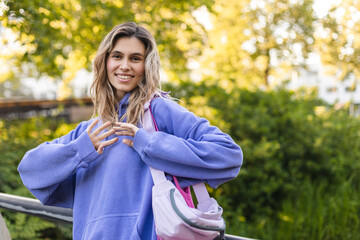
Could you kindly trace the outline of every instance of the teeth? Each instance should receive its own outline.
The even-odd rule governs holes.
[[[117,75],[116,73],[116,76],[122,79],[128,79],[132,78],[132,76],[122,75]]]

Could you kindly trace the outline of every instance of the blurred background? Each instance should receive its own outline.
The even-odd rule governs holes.
[[[132,0],[0,0],[0,192],[29,197],[30,193],[22,184],[16,169],[25,152],[43,142],[66,134],[81,121],[89,119],[92,113],[92,103],[88,95],[93,76],[92,61],[102,38],[116,25],[128,21],[134,21],[150,30],[157,42],[161,58],[162,88],[181,100],[181,104],[196,114],[207,118],[210,122],[231,135],[244,151],[244,164],[237,178],[210,192],[223,207],[227,225],[227,233],[260,239],[360,239],[360,19],[360,0],[352,0]],[[28,215],[1,210],[13,239],[71,239],[71,226],[48,222]]]

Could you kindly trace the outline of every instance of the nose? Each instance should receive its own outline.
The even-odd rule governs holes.
[[[129,62],[127,59],[123,59],[120,64],[120,68],[122,71],[129,70],[130,69]]]

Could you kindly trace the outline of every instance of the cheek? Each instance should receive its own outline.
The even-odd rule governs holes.
[[[144,75],[145,69],[145,65],[143,64],[144,65],[139,65],[136,70],[138,75]]]
[[[110,73],[116,66],[114,65],[116,65],[114,61],[108,60],[106,64],[106,68],[108,73]]]

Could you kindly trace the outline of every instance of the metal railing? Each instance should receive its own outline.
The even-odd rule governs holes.
[[[2,217],[1,212],[0,215],[0,239],[3,240],[11,240],[10,234],[8,230],[5,222]]]
[[[8,194],[0,193],[0,208],[4,209],[36,216],[52,221],[66,223],[73,223],[72,211],[71,209],[56,207],[46,206],[42,205],[40,201],[35,199],[17,196],[12,195]]]
[[[50,221],[72,224],[73,220],[73,213],[71,209],[57,207],[45,206],[41,204],[41,202],[35,199],[17,196],[12,195],[8,194],[0,193],[0,208],[12,211],[19,212],[26,214],[40,217]],[[253,239],[247,238],[228,234],[225,234],[225,239],[228,240],[255,240]],[[0,229],[0,233],[4,230]]]

